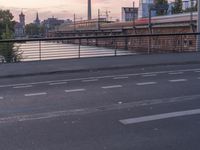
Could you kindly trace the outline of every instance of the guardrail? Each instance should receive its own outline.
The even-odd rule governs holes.
[[[176,34],[153,34],[131,35],[122,35],[100,36],[80,36],[52,38],[23,39],[18,39],[0,40],[0,62],[7,62],[7,63],[23,61],[37,61],[53,59],[81,58],[86,57],[112,56],[127,55],[145,54],[158,53],[181,52],[192,52],[196,51],[197,41],[196,43],[197,36],[200,36],[200,33],[180,33]]]

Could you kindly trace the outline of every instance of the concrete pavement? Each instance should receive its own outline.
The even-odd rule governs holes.
[[[0,64],[0,78],[21,76],[46,74],[63,73],[83,72],[88,71],[106,70],[126,68],[141,67],[151,66],[164,65],[187,64],[199,64],[200,62],[200,53],[173,53],[169,54],[160,54],[142,55],[124,56],[110,57],[88,58],[77,59],[59,60],[54,60],[31,62],[27,62],[12,64]]]

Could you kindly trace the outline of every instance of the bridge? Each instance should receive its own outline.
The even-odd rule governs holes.
[[[38,150],[42,149],[47,150],[61,149],[74,150],[100,150],[104,149],[113,150],[120,149],[124,150],[135,149],[139,150],[160,149],[164,150],[173,149],[179,149],[184,150],[200,148],[199,140],[200,136],[199,123],[200,107],[199,95],[200,79],[200,54],[197,45],[199,33],[133,34],[104,33],[104,36],[102,33],[97,36],[85,36],[81,35],[77,36],[42,38],[37,39],[5,40],[0,40],[0,55],[4,61],[0,65],[0,149],[5,150]]]

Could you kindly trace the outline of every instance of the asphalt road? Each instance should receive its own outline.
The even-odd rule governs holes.
[[[160,150],[196,150],[200,149],[200,145],[199,141],[200,137],[200,65],[179,65],[177,66],[166,66],[131,69],[124,69],[108,71],[91,72],[67,74],[59,74],[27,77],[9,78],[0,79],[0,150],[7,150],[95,150]]]

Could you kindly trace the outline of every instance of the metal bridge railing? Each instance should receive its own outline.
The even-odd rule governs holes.
[[[132,35],[128,35],[96,36],[86,36],[73,37],[51,38],[25,39],[9,40],[0,40],[0,62],[8,63],[24,61],[38,61],[54,59],[84,58],[85,57],[100,57],[111,56],[128,55],[145,54],[158,53],[181,52],[195,52],[197,43],[196,42],[197,36],[199,36],[199,33],[181,33],[177,34],[154,34]]]

